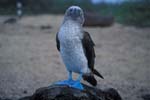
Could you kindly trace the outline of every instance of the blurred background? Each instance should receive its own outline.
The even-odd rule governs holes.
[[[0,100],[2,100],[6,98],[15,99],[33,94],[35,90],[41,87],[48,86],[54,82],[60,80],[66,79],[67,77],[66,69],[56,48],[55,36],[62,22],[65,11],[69,6],[74,5],[80,6],[84,10],[85,18],[84,29],[89,32],[92,38],[95,43],[96,59],[95,66],[102,75],[106,79],[102,80],[96,77],[98,81],[98,85],[97,88],[102,88],[112,87],[118,90],[123,99],[124,100],[150,100],[150,80],[149,76],[150,70],[150,0],[0,0]]]
[[[36,0],[1,0],[0,3],[0,14],[3,15],[14,15],[16,14],[17,6],[18,5],[17,2],[20,2],[22,6],[21,5],[22,14],[25,15],[45,14],[63,14],[67,8],[71,5],[77,5],[83,8],[84,10],[89,11],[98,12],[96,13],[104,15],[107,14],[111,14],[114,16],[115,16],[116,21],[120,23],[132,25],[139,26],[143,27],[150,26],[150,22],[149,18],[150,16],[149,9],[150,11],[149,3],[150,5],[150,0],[85,0],[59,0]]]

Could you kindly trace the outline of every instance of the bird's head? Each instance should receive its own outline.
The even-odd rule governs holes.
[[[69,7],[66,11],[65,16],[65,20],[67,20],[67,19],[75,21],[81,24],[81,26],[84,22],[84,15],[83,11],[80,7],[76,6],[73,6]]]

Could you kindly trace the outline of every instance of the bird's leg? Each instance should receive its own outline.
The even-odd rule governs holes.
[[[68,80],[71,81],[72,81],[72,72],[70,70],[68,73]]]
[[[66,80],[56,82],[55,84],[64,85],[69,85],[69,87],[71,83],[72,84],[73,83],[72,76],[72,71],[68,71],[68,79]]]
[[[84,89],[81,83],[80,82],[82,78],[82,73],[80,73],[80,74],[76,81],[75,81],[71,84],[71,88],[72,87],[82,90]]]
[[[68,71],[68,80],[59,81],[54,84],[63,85],[67,85],[71,87],[76,88],[82,90],[84,89],[81,83],[80,82],[82,78],[82,74],[81,73],[76,81],[75,82],[72,78],[72,72],[70,71]]]
[[[79,81],[80,82],[82,78],[82,73],[80,73],[79,78],[78,76],[77,81]]]

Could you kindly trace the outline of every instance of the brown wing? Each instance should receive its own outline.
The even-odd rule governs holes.
[[[93,42],[91,37],[90,37],[89,33],[84,31],[84,37],[83,35],[82,43],[84,50],[85,55],[88,61],[88,66],[91,71],[96,75],[102,78],[104,77],[95,69],[94,70],[95,56],[96,58],[95,53],[94,46],[95,46],[94,42]]]
[[[82,41],[84,52],[86,57],[88,61],[88,66],[92,71],[94,68],[95,58],[95,54],[94,47],[95,45],[90,36],[88,32],[84,32],[84,35]]]

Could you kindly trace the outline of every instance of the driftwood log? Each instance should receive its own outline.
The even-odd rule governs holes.
[[[114,22],[114,17],[112,15],[102,16],[96,13],[92,12],[85,12],[85,21],[84,26],[91,26],[89,27],[93,26],[92,27],[96,26],[105,27],[111,26]]]
[[[84,88],[84,90],[83,91],[73,88],[67,86],[57,85],[53,85],[48,87],[44,87],[37,90],[36,91],[32,96],[26,97],[19,99],[20,100],[122,100],[121,97],[115,89],[111,88],[104,90],[98,89],[93,87],[89,87],[89,86],[83,84]]]

